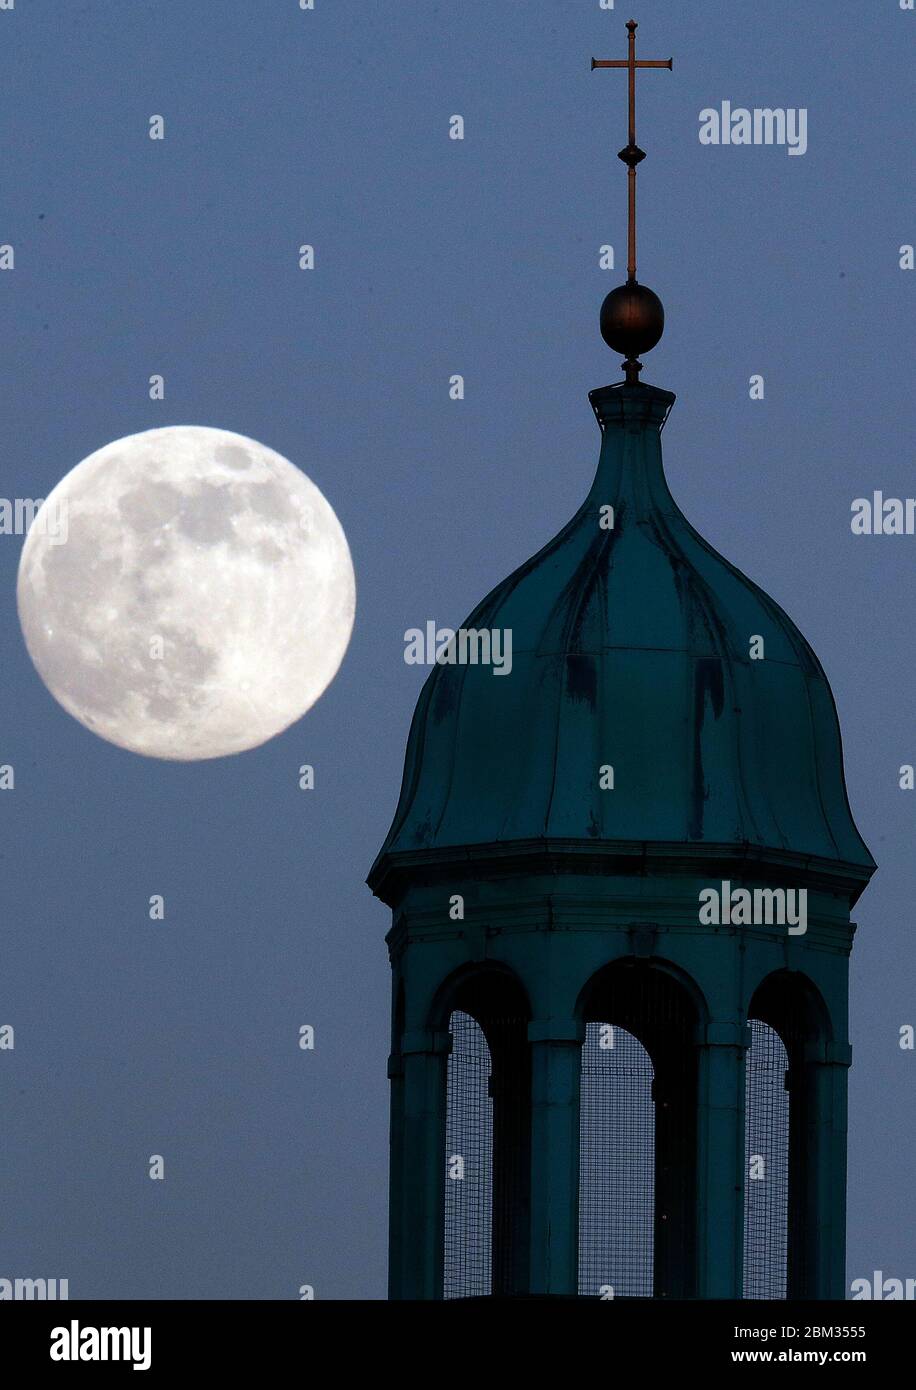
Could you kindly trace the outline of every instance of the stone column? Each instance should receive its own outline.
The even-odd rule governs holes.
[[[533,1294],[578,1294],[579,1099],[580,1095],[581,1049],[586,1028],[577,1020],[550,1020],[530,1022],[528,1032],[532,1055],[531,1290]]]
[[[393,1299],[442,1299],[443,1291],[444,1211],[447,1058],[450,1046],[450,1033],[416,1030],[403,1033],[398,1061],[400,1073],[392,1100],[392,1120],[399,1111],[399,1137],[392,1136],[391,1157],[391,1186],[392,1220],[389,1285]]]
[[[790,1073],[790,1183],[798,1184],[798,1199],[789,1203],[799,1217],[790,1233],[788,1297],[807,1299],[846,1299],[845,1260],[847,1112],[847,1075],[852,1053],[848,1043],[816,1043],[806,1045],[800,1075]]]
[[[744,1176],[745,1082],[745,1054],[750,1041],[747,1026],[731,1021],[709,1022],[700,1051],[698,1126],[698,1297],[730,1299],[742,1297]]]

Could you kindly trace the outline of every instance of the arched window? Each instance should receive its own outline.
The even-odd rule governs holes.
[[[605,1023],[588,1023],[583,1047],[580,1092],[579,1249],[579,1293],[588,1296],[651,1297],[653,1290],[655,1174],[655,1116],[652,1096],[653,1070],[649,1055],[638,1039],[621,1027]]]
[[[455,1009],[448,1022],[452,1041],[447,1071],[444,1286],[444,1298],[482,1296],[491,1293],[492,1270],[493,1116],[493,1103],[490,1093],[491,1058],[485,1035],[479,1024],[468,1014]]]
[[[586,1026],[580,1086],[579,1166],[579,1290],[582,1295],[625,1297],[687,1298],[696,1294],[696,1197],[697,1007],[687,986],[661,966],[629,958],[599,970],[582,995],[582,1011]]]
[[[787,1090],[788,1054],[780,1035],[766,1023],[754,1017],[749,1020],[751,1042],[746,1061],[745,1176],[743,1297],[748,1298],[777,1299],[786,1298],[788,1215],[789,1149],[789,1095]]]
[[[530,1242],[530,1188],[531,1066],[528,1033],[529,1010],[519,983],[507,972],[495,969],[472,974],[446,995],[451,1046],[446,1078],[443,1297],[450,1298],[513,1294],[527,1290]]]

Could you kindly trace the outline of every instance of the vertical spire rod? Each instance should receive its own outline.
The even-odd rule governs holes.
[[[638,23],[632,20],[627,23],[628,35],[628,58],[627,62],[628,70],[629,102],[629,134],[628,143],[632,146],[636,145],[635,113],[636,91],[635,79],[636,75],[635,34]]]
[[[617,156],[628,166],[628,245],[627,284],[636,283],[636,168],[646,154],[636,144],[636,68],[673,68],[673,60],[636,60],[635,33],[638,26],[636,21],[630,20],[626,25],[628,32],[628,58],[624,60],[591,60],[591,68],[626,68],[628,72],[628,144]]]
[[[636,163],[630,163],[628,167],[628,248],[627,283],[635,283],[636,279]],[[629,117],[628,148],[636,149],[636,77],[635,32],[637,25],[635,21],[630,21],[627,26],[628,30],[628,63]]]

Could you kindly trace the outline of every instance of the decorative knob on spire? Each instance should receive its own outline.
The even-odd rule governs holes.
[[[638,283],[636,277],[636,182],[637,166],[646,156],[636,143],[635,114],[635,80],[637,68],[673,68],[673,60],[637,60],[635,54],[636,21],[630,20],[626,25],[628,32],[628,60],[591,60],[592,70],[599,67],[624,68],[628,69],[629,107],[629,125],[628,144],[618,153],[628,170],[628,268],[627,282],[609,293],[602,304],[600,322],[601,335],[612,349],[625,354],[624,370],[627,385],[637,384],[641,365],[638,356],[654,347],[661,338],[664,327],[664,311],[661,301],[651,289]]]

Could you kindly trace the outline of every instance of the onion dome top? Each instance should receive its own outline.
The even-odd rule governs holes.
[[[492,852],[522,841],[573,842],[623,851],[628,846],[751,847],[797,862],[800,855],[844,864],[843,876],[866,881],[875,865],[854,824],[846,794],[838,719],[828,680],[811,647],[780,606],[701,538],[674,503],[663,473],[660,434],[675,397],[657,388],[639,384],[600,388],[589,395],[603,435],[594,485],[577,513],[552,541],[493,590],[470,615],[463,628],[511,632],[511,672],[497,675],[493,664],[436,664],[422,690],[410,730],[400,802],[391,828],[369,878],[375,888],[390,862],[490,845]]]

